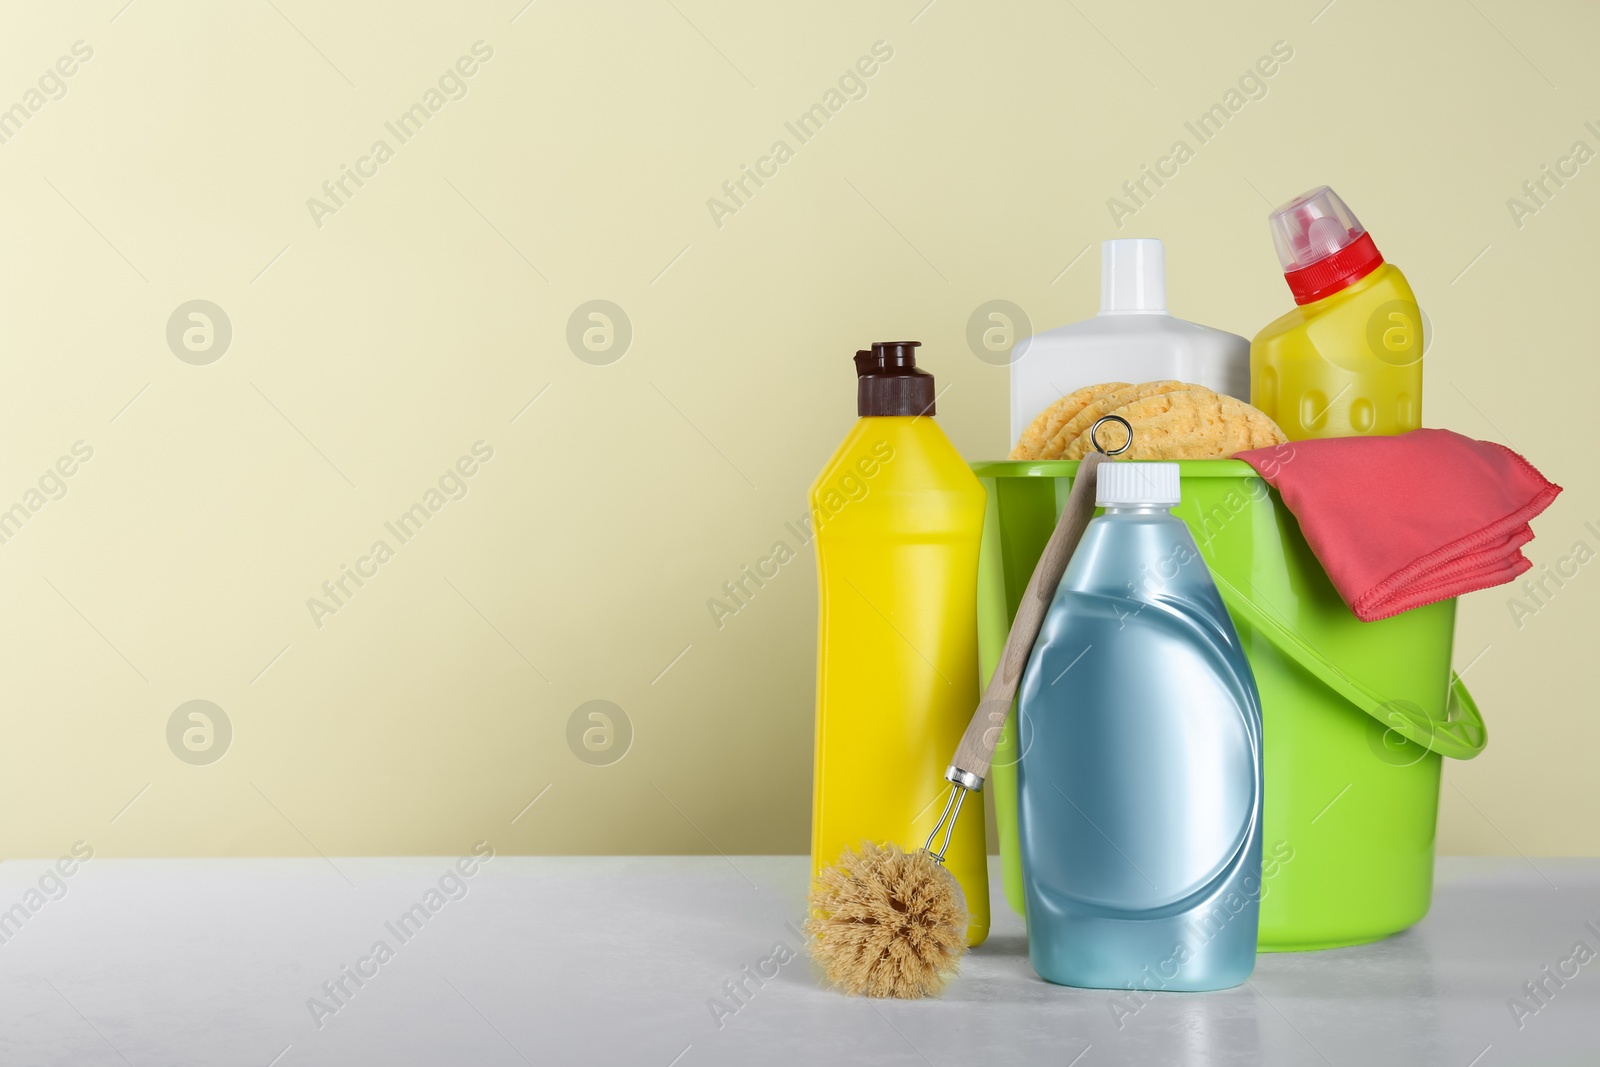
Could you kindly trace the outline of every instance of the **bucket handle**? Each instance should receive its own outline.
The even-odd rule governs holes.
[[[1443,756],[1466,761],[1482,753],[1487,741],[1486,728],[1476,703],[1459,675],[1452,671],[1447,704],[1442,718],[1436,718],[1410,701],[1385,699],[1341,670],[1287,624],[1272,614],[1215,571],[1211,574],[1229,610],[1254,627],[1326,685],[1397,734]]]

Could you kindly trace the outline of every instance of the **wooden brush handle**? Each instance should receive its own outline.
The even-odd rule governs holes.
[[[1036,565],[1012,623],[1002,655],[952,761],[946,778],[969,789],[979,789],[989,772],[995,748],[1046,613],[1061,578],[1095,508],[1096,467],[1107,458],[1099,452],[1090,452],[1080,463],[1063,511]]]

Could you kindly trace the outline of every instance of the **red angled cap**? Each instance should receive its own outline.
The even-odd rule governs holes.
[[[1280,262],[1297,304],[1306,304],[1323,298],[1350,285],[1375,269],[1384,261],[1364,227],[1338,195],[1325,185],[1299,196],[1271,213],[1268,221]]]
[[[1297,305],[1304,305],[1324,298],[1353,284],[1370,273],[1385,261],[1369,234],[1363,233],[1353,243],[1307,267],[1285,273],[1285,277]]]

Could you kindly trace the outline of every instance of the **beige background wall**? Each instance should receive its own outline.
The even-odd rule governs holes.
[[[705,603],[803,514],[805,488],[853,417],[852,351],[872,339],[917,337],[943,386],[939,421],[970,458],[1006,451],[1006,373],[967,349],[966,319],[984,300],[1013,300],[1042,328],[1091,314],[1097,295],[1097,242],[1113,235],[1165,238],[1173,312],[1248,335],[1289,305],[1263,221],[1269,206],[1325,181],[1345,196],[1414,285],[1432,321],[1425,420],[1516,446],[1568,490],[1537,526],[1536,565],[1600,546],[1600,479],[1595,472],[1593,306],[1600,163],[1587,164],[1535,214],[1515,220],[1506,201],[1582,142],[1600,151],[1600,84],[1591,55],[1600,15],[1590,4],[1467,3],[989,4],[918,0],[759,6],[712,0],[429,4],[95,2],[7,5],[0,43],[0,107],[19,101],[80,40],[93,52],[0,148],[0,195],[9,206],[0,271],[0,506],[40,504],[0,549],[6,742],[0,749],[0,856],[55,855],[82,837],[105,855],[454,852],[483,837],[505,852],[802,852],[808,818],[815,568],[805,553],[719,630]],[[1519,627],[1502,588],[1464,601],[1456,651],[1492,727],[1487,754],[1446,772],[1440,850],[1535,855],[1598,852],[1594,666],[1600,563],[1577,572]],[[633,336],[621,360],[598,366],[568,348],[568,317],[595,298],[624,308]],[[1209,144],[1184,130],[1278,42],[1294,53]],[[807,144],[784,129],[881,40],[893,55]],[[1196,155],[1118,230],[1106,202],[1182,137]],[[385,130],[481,40],[491,53],[405,144]],[[227,350],[196,335],[188,363],[168,344],[168,318],[191,300],[213,301],[232,325]],[[706,203],[781,138],[794,154],[719,227]],[[614,702],[612,748],[582,761],[568,721],[589,700]],[[382,138],[393,152],[329,214],[306,205]],[[233,737],[197,735],[169,746],[168,721],[191,699],[222,708]],[[422,531],[404,543],[386,529],[463,458],[471,478],[449,479]],[[306,602],[347,565],[372,575],[318,625]],[[80,440],[93,455],[59,483],[41,477]],[[393,558],[361,563],[380,539]]]

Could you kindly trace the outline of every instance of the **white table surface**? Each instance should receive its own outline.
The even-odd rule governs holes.
[[[90,860],[0,946],[0,1064],[148,1065],[569,1064],[698,1067],[705,1064],[1052,1064],[1449,1064],[1600,1064],[1600,957],[1583,967],[1519,1028],[1506,1002],[1583,943],[1599,950],[1600,860],[1440,859],[1433,911],[1421,925],[1380,944],[1321,953],[1262,956],[1249,984],[1223,993],[1160,995],[1118,1027],[1108,993],[1049,986],[1029,969],[1021,921],[1001,903],[990,942],[969,956],[962,976],[941,1000],[887,1003],[850,999],[819,987],[803,953],[719,1019],[708,1004],[748,964],[754,972],[779,943],[798,951],[807,863],[800,857],[495,857],[404,943],[386,926],[434,887],[454,859]],[[362,958],[380,938],[394,951],[319,1025],[307,1002]],[[0,863],[0,910],[18,901],[49,867],[48,860]]]

